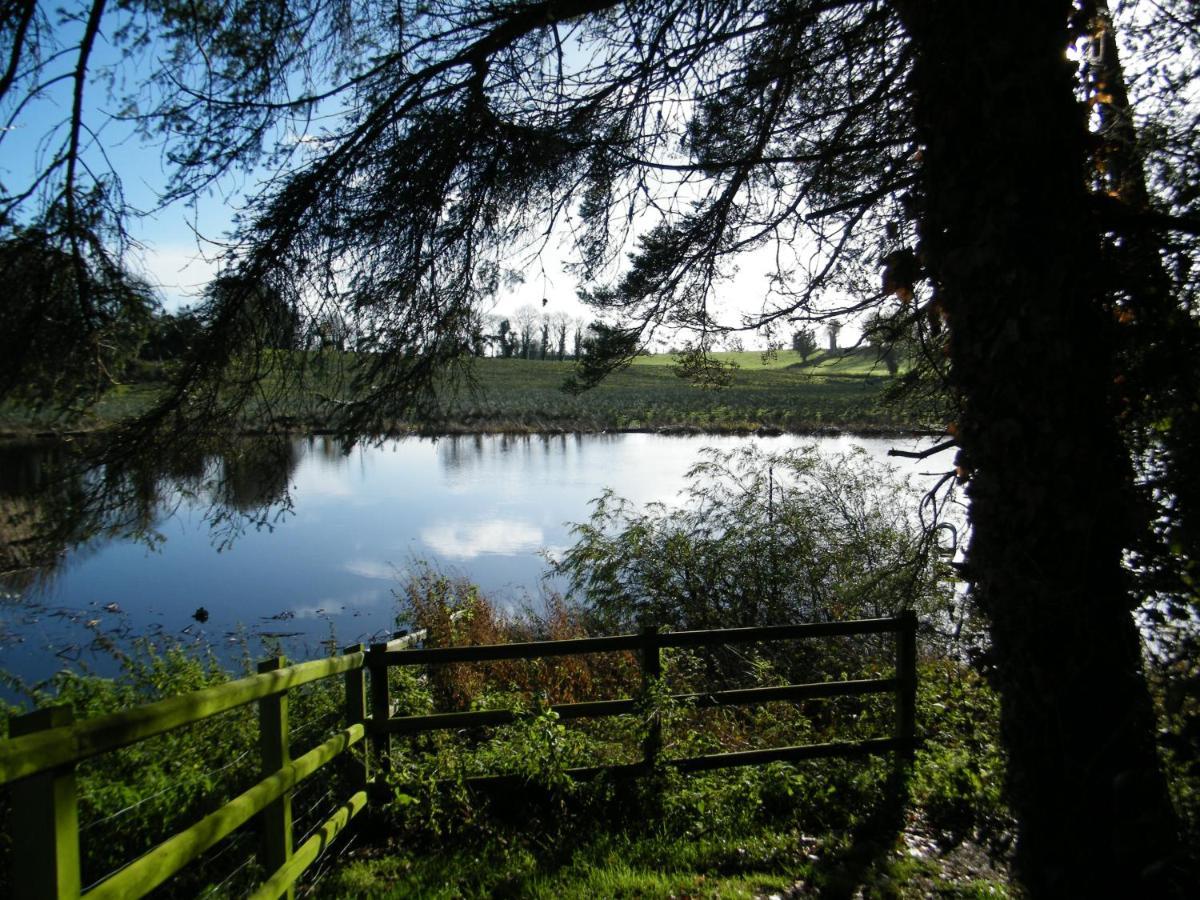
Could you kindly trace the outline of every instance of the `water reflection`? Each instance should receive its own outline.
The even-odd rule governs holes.
[[[78,455],[70,445],[21,446],[0,444],[0,589],[19,593],[48,585],[65,562],[69,550],[75,550],[77,558],[86,552],[86,543],[108,524],[118,520],[111,510],[98,509],[92,514],[89,500],[98,482],[94,475],[78,466]],[[133,526],[145,521],[145,510],[136,501],[141,499],[140,493],[134,490],[130,495],[134,502],[121,518]]]
[[[544,546],[544,534],[541,528],[519,520],[503,519],[493,519],[479,522],[438,523],[421,530],[420,534],[422,542],[439,556],[452,560],[470,560],[485,554],[511,555],[519,553],[535,553]]]
[[[342,566],[343,570],[353,575],[363,578],[393,582],[403,575],[403,570],[392,563],[384,561],[367,560],[351,560]]]
[[[587,451],[603,453],[604,449],[632,441],[645,436],[622,434],[573,434],[551,435],[478,435],[452,436],[439,439],[437,443],[439,460],[449,478],[467,483],[475,480],[483,473],[494,473],[503,470],[506,475],[516,468],[527,473],[568,469],[581,460]]]
[[[0,444],[0,584],[5,590],[23,592],[51,586],[68,561],[78,562],[94,541],[135,540],[153,546],[164,541],[157,527],[183,503],[205,505],[207,518],[220,542],[228,543],[250,527],[277,521],[290,507],[289,485],[300,458],[296,444],[291,438],[247,438],[218,456],[188,449],[152,459],[96,464],[87,447],[65,442],[28,444]]]
[[[217,493],[218,503],[243,513],[251,513],[270,508],[286,499],[292,477],[300,460],[298,443],[288,438],[263,438],[243,441],[222,459],[221,476]]]
[[[545,565],[539,553],[572,544],[569,524],[587,519],[591,501],[609,487],[635,503],[674,502],[703,446],[733,448],[752,438],[625,435],[483,436],[395,440],[350,451],[332,437],[248,439],[218,454],[195,448],[172,457],[103,468],[80,465],[87,455],[74,445],[0,446],[0,587],[13,596],[0,605],[0,640],[7,638],[2,666],[31,677],[45,677],[72,655],[84,654],[97,635],[154,634],[240,651],[240,641],[249,640],[254,654],[263,640],[286,639],[290,656],[319,654],[331,636],[342,644],[379,637],[393,628],[393,588],[417,559],[466,575],[502,600],[538,590]],[[799,436],[755,440],[768,449],[784,450],[807,442]],[[210,615],[204,623],[191,618],[201,605]],[[877,441],[872,451],[882,455],[890,443]]]

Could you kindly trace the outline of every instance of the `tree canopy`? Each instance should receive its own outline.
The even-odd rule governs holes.
[[[584,389],[633,357],[657,330],[689,329],[698,373],[717,334],[742,327],[786,337],[795,323],[878,309],[893,332],[917,337],[916,371],[939,379],[950,398],[945,428],[961,447],[956,474],[971,495],[973,531],[966,572],[990,625],[1026,884],[1037,895],[1180,885],[1180,842],[1154,752],[1153,721],[1131,609],[1158,598],[1183,617],[1194,604],[1199,428],[1195,257],[1200,230],[1194,56],[1200,48],[1200,5],[1182,0],[1127,14],[1116,31],[1105,2],[1028,2],[997,8],[935,0],[731,0],[713,3],[594,0],[400,3],[236,0],[192,4],[91,1],[62,15],[30,0],[3,7],[1,101],[10,127],[55,83],[71,88],[65,121],[48,135],[39,160],[0,191],[0,226],[9,240],[31,234],[74,266],[71,344],[98,344],[123,307],[119,291],[101,305],[85,271],[120,274],[127,208],[117,179],[97,154],[104,141],[83,100],[98,75],[100,38],[145,59],[119,116],[162,144],[170,175],[162,200],[194,198],[232,172],[263,177],[229,241],[226,289],[211,292],[199,314],[204,327],[162,403],[128,433],[133,440],[193,439],[235,426],[247,405],[270,417],[272,392],[295,391],[313,370],[309,355],[270,353],[266,340],[245,340],[247,315],[262,295],[309,322],[342,321],[367,351],[336,367],[342,383],[319,399],[347,434],[379,433],[400,417],[428,408],[473,348],[480,304],[527,254],[568,235],[582,295],[603,320],[586,343],[574,384]],[[773,254],[774,272],[760,309],[734,322],[720,319],[720,288],[750,251]],[[32,354],[1,359],[4,386],[20,384],[53,346],[42,336]]]

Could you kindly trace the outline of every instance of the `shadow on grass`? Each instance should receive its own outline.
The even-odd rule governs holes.
[[[852,897],[863,886],[884,886],[890,882],[892,854],[906,821],[909,769],[889,767],[889,778],[866,796],[843,830],[835,825],[819,839],[804,834],[804,804],[787,811],[760,809],[761,818],[732,829],[712,828],[703,814],[688,828],[668,812],[670,781],[654,778],[613,778],[569,799],[557,791],[518,780],[493,783],[474,793],[470,806],[485,812],[488,825],[464,840],[445,835],[424,847],[408,846],[404,866],[378,859],[376,875],[357,882],[340,881],[338,888],[368,895],[489,896],[501,897],[670,896],[714,897],[791,896]],[[454,885],[443,895],[434,887]]]
[[[844,845],[827,854],[812,872],[812,886],[818,889],[820,896],[837,900],[854,896],[862,886],[876,881],[886,873],[891,856],[905,827],[909,805],[909,781],[913,766],[910,760],[897,763],[891,770],[880,799],[852,828]]]

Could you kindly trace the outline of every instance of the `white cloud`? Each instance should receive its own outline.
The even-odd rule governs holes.
[[[135,257],[135,264],[145,278],[163,294],[166,307],[173,310],[198,300],[203,289],[216,275],[218,266],[216,258],[206,258],[195,244],[160,243],[145,241],[144,247]]]

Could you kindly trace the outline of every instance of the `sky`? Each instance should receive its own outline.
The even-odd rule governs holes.
[[[215,271],[216,246],[197,237],[220,238],[230,225],[230,209],[224,197],[210,196],[189,210],[181,204],[129,220],[130,235],[143,246],[134,252],[132,263],[157,288],[167,308],[172,310],[195,300]],[[111,119],[116,104],[108,95],[107,86],[93,77],[85,95],[86,122],[105,146],[103,156],[93,140],[84,155],[90,166],[104,170],[109,162],[120,178],[127,202],[136,210],[153,211],[166,181],[161,148],[141,142],[128,124]],[[69,82],[61,82],[45,93],[38,102],[31,103],[5,135],[0,158],[0,178],[9,189],[27,180],[29,172],[61,142],[72,99]],[[93,71],[114,67],[118,78],[136,76],[136,67],[100,33],[92,53]],[[79,29],[70,23],[59,28],[58,35],[64,43],[73,40]],[[49,72],[57,76],[74,61],[72,56]]]
[[[227,178],[191,204],[178,203],[159,209],[159,196],[168,179],[162,147],[139,138],[130,124],[111,118],[117,106],[106,83],[94,76],[85,95],[86,123],[98,136],[85,151],[85,159],[97,170],[113,169],[119,177],[129,206],[144,212],[128,221],[129,232],[136,244],[129,263],[156,289],[166,309],[174,311],[198,300],[206,284],[217,274],[222,240],[231,228],[234,214],[257,185],[253,177]],[[534,258],[527,251],[515,256],[509,265],[520,269],[524,283],[501,289],[487,313],[506,317],[525,304],[550,313],[563,311],[584,321],[594,316],[576,297],[576,279],[566,270],[571,254],[567,230],[561,227]],[[64,79],[23,111],[15,126],[5,131],[0,149],[0,179],[9,190],[18,187],[63,137],[63,122],[71,107],[71,83]],[[733,320],[742,312],[754,313],[762,307],[773,262],[772,251],[768,248],[740,259],[737,274],[721,286],[716,304]],[[116,95],[135,82],[147,60],[128,56],[110,42],[102,31],[94,48],[90,68],[96,72],[111,71]],[[57,36],[65,47],[76,41],[82,26],[77,22],[60,23]],[[75,56],[67,56],[49,69],[51,75],[69,71]],[[761,348],[763,341],[751,333],[739,335],[747,348]],[[843,330],[842,344],[857,337],[854,327]]]

